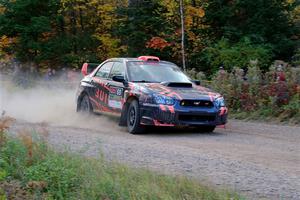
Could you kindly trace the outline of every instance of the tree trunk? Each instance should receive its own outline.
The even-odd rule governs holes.
[[[180,8],[181,24],[181,44],[182,58],[182,62],[183,70],[186,71],[185,60],[185,47],[184,43],[185,37],[184,19],[184,9],[183,0],[180,0]]]

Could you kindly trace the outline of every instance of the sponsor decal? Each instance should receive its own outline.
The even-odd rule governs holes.
[[[121,96],[123,92],[123,89],[122,88],[118,88],[116,94],[118,95],[116,96]]]
[[[110,94],[117,95],[118,96],[122,96],[123,90],[123,88],[114,87],[110,87],[110,88],[109,92],[110,90]]]
[[[121,109],[122,107],[122,103],[119,101],[113,100],[109,100],[108,105],[110,106],[108,107],[115,108]]]
[[[111,94],[116,94],[117,92],[117,88],[113,87],[110,87],[110,91],[109,89],[110,93]]]

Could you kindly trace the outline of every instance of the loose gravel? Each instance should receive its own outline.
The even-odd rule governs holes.
[[[168,129],[154,129],[144,135],[130,135],[125,128],[118,127],[116,121],[97,117],[99,121],[99,127],[95,126],[88,127],[48,125],[46,127],[49,133],[47,139],[50,145],[59,150],[69,150],[86,156],[97,157],[103,156],[110,161],[115,161],[127,164],[133,167],[142,167],[165,174],[187,176],[209,185],[236,191],[250,199],[287,199],[300,200],[300,127],[294,126],[284,126],[231,120],[225,129],[221,128],[216,129],[214,133],[200,133],[196,130]],[[13,134],[25,129],[38,131],[46,126],[36,123],[18,122],[10,129]]]

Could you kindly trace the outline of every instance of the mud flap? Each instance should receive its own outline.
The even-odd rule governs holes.
[[[119,126],[127,126],[127,119],[126,121],[128,107],[128,103],[126,103],[123,107],[121,114],[120,121],[119,122]]]

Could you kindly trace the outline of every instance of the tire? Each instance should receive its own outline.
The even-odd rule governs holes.
[[[216,127],[217,126],[205,126],[201,127],[201,130],[203,130],[203,132],[210,133],[214,132],[214,131]]]
[[[214,132],[214,131],[216,127],[217,126],[212,126],[198,125],[200,126],[195,126],[196,129],[202,133],[210,133]]]
[[[88,95],[85,94],[81,99],[80,103],[79,104],[79,112],[86,114],[91,114],[92,112],[92,106],[89,99]]]
[[[144,128],[140,123],[140,111],[138,101],[134,100],[130,103],[128,110],[127,111],[127,127],[128,131],[132,134],[137,134],[142,133],[144,132]]]

